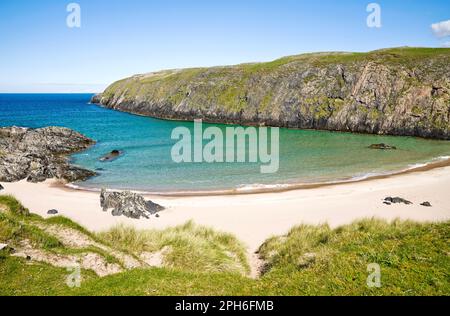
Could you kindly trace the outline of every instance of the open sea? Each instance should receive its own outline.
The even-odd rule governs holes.
[[[133,115],[103,108],[89,103],[92,94],[0,94],[0,126],[17,126],[30,127],[61,126],[73,129],[97,141],[97,145],[86,151],[72,156],[73,163],[82,167],[97,171],[99,175],[85,182],[73,184],[88,189],[96,189],[104,187],[115,189],[127,189],[150,192],[178,192],[228,190],[239,190],[243,191],[255,189],[283,187],[295,184],[305,184],[343,181],[393,173],[450,157],[450,141],[427,140],[418,138],[354,134],[320,131],[280,129],[280,163],[278,172],[271,174],[261,174],[260,163],[174,163],[171,154],[172,147],[177,141],[171,139],[172,130],[177,127],[186,127],[193,130],[193,123],[168,121]],[[111,162],[102,162],[98,159],[114,149],[123,151],[123,155]],[[398,147],[398,150],[385,151],[368,149],[370,144],[384,143]],[[227,127],[219,124],[204,124],[204,128],[215,126],[223,130]]]

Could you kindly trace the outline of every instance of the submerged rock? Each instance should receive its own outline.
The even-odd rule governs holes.
[[[102,208],[105,212],[112,208],[112,216],[125,216],[130,218],[139,219],[142,217],[149,219],[151,215],[157,214],[165,208],[151,201],[146,201],[142,196],[128,191],[124,192],[107,192],[106,190],[102,189],[100,197],[100,204]]]
[[[429,202],[424,202],[420,204],[421,206],[428,207],[432,207],[432,204]]]
[[[41,182],[51,178],[63,179],[71,182],[81,180],[81,181],[96,175],[94,172],[74,166],[70,165],[67,156],[74,153],[87,149],[96,142],[74,131],[67,128],[57,127],[50,127],[35,129],[15,127],[0,128],[0,181],[11,182],[19,181],[25,179],[30,182]]]
[[[408,205],[414,204],[413,203],[409,201],[399,197],[387,197],[386,199],[385,197],[384,203],[389,205],[392,204],[400,204],[402,203]]]
[[[240,125],[251,125],[366,133],[384,135],[419,136],[429,138],[450,139],[450,117],[448,107],[450,95],[450,50],[446,49],[404,47],[380,50],[366,53],[317,53],[286,57],[274,62],[198,69],[172,70],[136,75],[112,84],[100,95],[96,95],[91,101],[112,109],[159,118],[191,121],[199,118],[212,123],[232,123]]]
[[[106,155],[100,158],[100,161],[104,162],[108,162],[112,161],[116,159],[121,155],[122,155],[123,151],[115,150],[112,151]]]
[[[396,150],[397,148],[398,147],[388,145],[383,143],[379,144],[373,144],[370,146],[369,147],[370,149],[387,150]]]

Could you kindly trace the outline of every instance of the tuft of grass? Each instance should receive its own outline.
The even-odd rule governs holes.
[[[138,231],[130,227],[120,226],[114,228],[106,232],[99,234],[99,237],[110,244],[114,244],[122,249],[126,249],[136,255],[146,252],[151,253],[156,253],[164,250],[164,264],[175,269],[194,272],[228,272],[244,274],[249,273],[249,267],[246,258],[246,254],[245,247],[233,236],[229,234],[216,232],[214,230],[196,225],[190,221],[184,225],[160,231],[156,230]]]
[[[29,240],[31,243],[40,248],[47,249],[52,249],[57,248],[63,246],[61,242],[56,238],[48,234],[39,228],[24,221],[22,221],[11,215],[10,214],[0,213],[0,242],[8,242],[16,244],[25,239]]]
[[[29,216],[30,214],[29,210],[22,206],[20,202],[16,199],[13,197],[9,195],[0,195],[0,206],[4,206],[8,212],[14,215],[21,216]]]
[[[260,249],[260,254],[267,262],[267,271],[264,278],[267,282],[278,282],[283,277],[287,288],[293,290],[300,283],[302,288],[296,290],[297,293],[311,295],[448,295],[450,288],[449,276],[450,266],[450,247],[448,242],[450,235],[450,223],[434,224],[421,224],[396,220],[393,223],[372,219],[358,222],[332,230],[326,225],[317,227],[307,226],[300,226],[293,229],[286,236],[269,239]],[[382,288],[368,288],[366,282],[368,276],[367,267],[373,263],[378,264],[381,269]]]
[[[43,220],[44,223],[54,225],[58,225],[75,230],[91,238],[96,241],[99,241],[96,235],[89,231],[85,228],[77,223],[65,217],[61,216],[54,216],[56,217],[51,217],[47,219]]]

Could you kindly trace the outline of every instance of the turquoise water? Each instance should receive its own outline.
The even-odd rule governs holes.
[[[104,187],[122,189],[133,189],[153,192],[218,190],[278,185],[280,186],[297,183],[312,183],[342,180],[398,171],[418,164],[430,162],[439,157],[450,156],[450,142],[429,140],[407,137],[397,137],[280,129],[280,167],[278,172],[273,174],[260,174],[260,164],[245,163],[211,164],[205,163],[177,164],[172,161],[171,150],[176,141],[171,139],[172,129],[182,126],[192,129],[193,123],[172,122],[137,116],[106,109],[88,103],[91,96],[86,94],[50,95],[38,95],[0,94],[0,126],[17,126],[40,127],[52,125],[72,128],[96,140],[97,144],[89,150],[73,156],[73,163],[97,171],[100,175],[78,185],[89,188],[97,188]],[[124,154],[117,160],[105,163],[99,161],[99,157],[115,149],[123,150]],[[380,151],[367,149],[369,145],[382,142],[399,147],[397,151]],[[214,125],[224,130],[224,125]]]

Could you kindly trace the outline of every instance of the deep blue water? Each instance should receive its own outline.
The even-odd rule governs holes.
[[[98,169],[99,176],[78,185],[94,188],[102,187],[143,190],[156,192],[171,191],[229,189],[258,185],[276,185],[330,181],[399,170],[418,163],[428,162],[440,156],[450,156],[450,142],[427,140],[408,137],[395,137],[281,129],[280,134],[280,170],[273,174],[260,174],[260,164],[243,163],[213,164],[206,163],[178,164],[172,161],[171,150],[176,141],[171,139],[172,129],[182,126],[192,129],[193,124],[160,120],[128,114],[103,108],[89,104],[91,94],[0,94],[0,126],[9,126],[13,125],[29,127],[62,126],[73,129],[97,141],[96,145],[87,151],[73,156],[73,163],[94,170]],[[109,163],[100,162],[99,158],[114,149],[124,150],[124,154],[118,159]],[[398,146],[398,151],[375,151],[366,148],[371,144],[382,142]],[[224,130],[224,125],[214,125]]]

